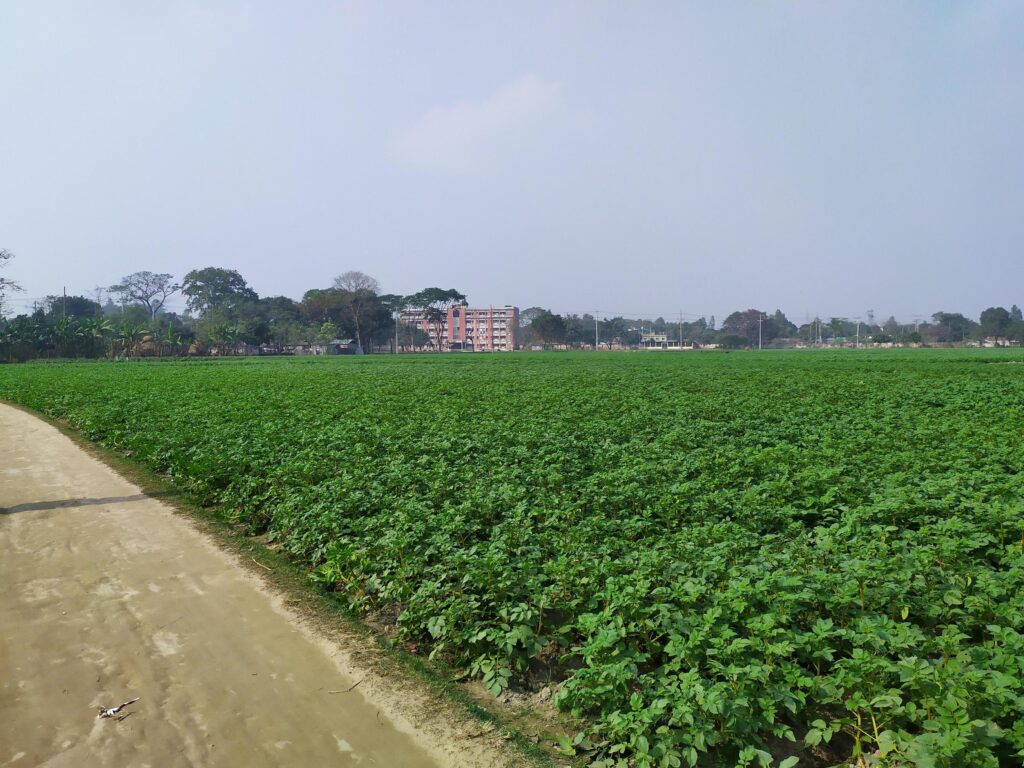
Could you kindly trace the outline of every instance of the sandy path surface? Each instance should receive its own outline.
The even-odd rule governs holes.
[[[484,764],[479,756],[461,755],[457,746],[440,753],[402,716],[372,698],[383,685],[378,679],[345,693],[356,681],[338,660],[345,652],[297,625],[271,593],[181,516],[147,496],[49,425],[19,410],[0,404],[0,766],[329,766],[417,766]],[[96,706],[109,706],[139,695],[125,720],[96,719]]]

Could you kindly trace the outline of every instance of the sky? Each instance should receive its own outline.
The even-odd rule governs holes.
[[[372,274],[386,292],[408,294],[429,286],[459,289],[473,305],[505,304],[608,316],[723,317],[734,309],[782,309],[798,324],[815,315],[912,319],[942,310],[975,315],[990,305],[1024,304],[1024,3],[1008,0],[977,2],[500,2],[181,2],[5,0],[0,5],[0,245],[17,255],[3,273],[26,289],[12,298],[15,311],[48,294],[85,294],[140,269],[175,274],[209,266],[237,269],[259,294],[297,297],[350,269]]]

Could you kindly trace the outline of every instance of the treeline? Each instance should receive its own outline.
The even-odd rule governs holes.
[[[143,271],[128,275],[105,291],[105,296],[48,296],[29,313],[4,317],[4,296],[21,288],[15,283],[0,276],[0,358],[13,361],[45,357],[128,357],[277,352],[349,338],[363,351],[443,349],[442,324],[451,306],[465,302],[466,296],[454,289],[428,288],[410,296],[382,293],[378,281],[362,272],[350,271],[338,276],[330,287],[308,290],[298,302],[286,296],[260,297],[236,270],[211,267],[189,271],[179,283],[171,274]],[[714,316],[684,322],[667,319],[598,318],[589,314],[559,314],[534,306],[520,313],[519,347],[630,348],[641,346],[720,346],[726,348],[868,344],[1017,344],[1024,340],[1024,322],[1019,306],[989,307],[975,320],[958,313],[937,312],[927,321],[901,325],[892,317],[878,324],[870,310],[863,320],[837,317],[816,318],[798,327],[779,310],[769,313],[754,309],[732,312],[717,328]],[[164,310],[167,299],[180,292],[188,309],[181,314]],[[400,323],[402,311],[419,309],[423,325]],[[14,257],[9,251],[0,249],[0,268]]]
[[[671,346],[710,345],[733,348],[868,344],[876,345],[955,344],[987,343],[1002,346],[1024,342],[1024,319],[1020,308],[1014,304],[1010,309],[991,307],[982,312],[977,322],[959,313],[935,312],[927,322],[899,323],[893,316],[878,324],[870,311],[863,320],[838,317],[815,318],[799,326],[790,321],[780,309],[770,313],[755,309],[732,312],[717,328],[714,316],[693,321],[676,321],[660,317],[652,321],[619,317],[599,319],[590,314],[558,314],[535,306],[521,312],[524,327],[519,336],[523,347],[553,347],[592,348],[596,341],[600,346],[622,347],[657,346],[660,342]],[[652,339],[651,334],[664,337],[664,342]]]
[[[144,271],[131,274],[105,290],[105,297],[47,296],[30,312],[11,317],[3,317],[4,294],[21,288],[10,280],[0,282],[0,359],[14,361],[41,358],[82,358],[244,354],[256,351],[279,352],[305,345],[326,345],[337,339],[350,339],[364,351],[430,348],[437,336],[396,320],[402,310],[414,307],[422,310],[428,319],[438,319],[452,303],[463,301],[466,296],[453,289],[428,288],[408,297],[382,293],[376,279],[353,270],[338,276],[330,287],[308,290],[299,302],[285,296],[260,297],[237,270],[209,267],[188,272],[179,283],[169,274]],[[186,300],[187,311],[179,313],[164,310],[168,298],[179,292]],[[0,267],[13,256],[8,251],[1,251]]]

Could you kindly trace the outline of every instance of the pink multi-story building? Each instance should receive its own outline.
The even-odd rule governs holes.
[[[429,337],[431,346],[439,346],[443,351],[460,350],[483,351],[513,351],[516,347],[516,333],[519,321],[519,311],[517,307],[509,305],[499,307],[473,308],[463,305],[457,305],[448,309],[446,316],[438,325],[428,320],[424,311],[418,310],[402,312],[402,321],[419,326]]]

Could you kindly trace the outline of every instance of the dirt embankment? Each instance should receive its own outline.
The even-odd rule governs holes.
[[[168,506],[145,495],[54,428],[17,409],[0,406],[0,766],[338,766],[510,766],[519,761],[495,737],[471,738],[455,707],[441,703],[409,681],[396,680],[358,662],[360,637],[325,638],[285,607],[282,599]],[[141,699],[123,710],[124,720],[96,718],[98,706],[113,706],[136,696]]]

